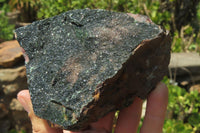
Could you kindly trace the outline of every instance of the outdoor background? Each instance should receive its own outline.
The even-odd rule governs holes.
[[[14,34],[14,30],[19,27],[29,24],[35,21],[51,17],[70,10],[87,8],[94,9],[103,9],[120,12],[126,12],[145,15],[151,18],[153,22],[163,27],[170,32],[172,39],[172,53],[193,53],[200,54],[200,0],[0,0],[0,50],[3,43],[11,40],[15,40]],[[182,80],[181,82],[176,81],[176,77],[173,77],[173,72],[167,76],[162,80],[169,86],[169,99],[168,110],[166,116],[165,124],[163,130],[164,133],[200,133],[200,99],[199,95],[200,89],[200,78],[190,83],[191,79],[186,80],[187,84],[184,84]],[[27,116],[23,117],[26,113],[22,110],[12,109],[10,104],[13,102],[13,98],[16,98],[16,94],[21,89],[15,90],[15,93],[6,95],[6,91],[2,88],[9,83],[6,80],[6,85],[1,78],[1,72],[18,69],[23,65],[23,59],[19,64],[12,66],[5,67],[0,65],[0,120],[0,132],[19,133],[28,133],[30,128],[29,121],[23,125],[22,118],[27,118]],[[12,120],[20,111],[23,113],[21,118]],[[7,97],[11,98],[9,102],[5,102]],[[17,112],[12,113],[15,110],[19,111]],[[24,77],[23,82],[27,79]],[[1,115],[2,111],[5,115]],[[0,51],[0,56],[3,56]],[[20,82],[16,79],[15,81]]]

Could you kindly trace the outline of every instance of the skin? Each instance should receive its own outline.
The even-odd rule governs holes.
[[[99,120],[99,121],[90,124],[91,129],[86,131],[74,132],[65,130],[61,130],[52,128],[48,125],[46,120],[37,117],[34,113],[31,100],[30,95],[28,90],[23,90],[19,92],[17,97],[19,101],[27,112],[30,118],[32,125],[33,133],[110,133],[112,132],[113,120],[115,112],[112,112],[107,115]],[[157,86],[149,95],[147,99],[147,106],[145,115],[142,127],[141,128],[140,133],[162,133],[162,129],[164,122],[168,101],[168,89],[165,84],[160,82]],[[136,133],[138,129],[139,122],[140,122],[142,107],[143,100],[139,98],[135,98],[135,99],[132,104],[128,107],[121,110],[117,121],[115,129],[115,133]]]

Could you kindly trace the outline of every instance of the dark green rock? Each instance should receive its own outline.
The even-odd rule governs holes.
[[[88,128],[89,123],[96,121],[110,112],[123,108],[131,104],[135,96],[145,98],[162,78],[168,70],[168,65],[170,57],[170,36],[158,26],[151,22],[147,17],[138,15],[119,13],[102,10],[95,10],[85,9],[83,10],[73,10],[51,18],[35,22],[25,27],[20,28],[16,30],[17,38],[20,44],[24,49],[29,58],[29,62],[26,63],[28,83],[35,114],[42,118],[49,120],[50,122],[58,125],[65,129],[74,130],[79,130]]]

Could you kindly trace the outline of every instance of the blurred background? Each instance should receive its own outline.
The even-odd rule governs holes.
[[[122,12],[145,15],[152,19],[153,22],[163,27],[170,32],[172,39],[172,56],[169,68],[169,73],[164,77],[163,81],[168,85],[170,94],[169,95],[169,101],[167,114],[163,130],[164,133],[200,133],[200,65],[200,9],[200,0],[56,0],[0,0],[0,133],[31,133],[31,125],[29,120],[27,114],[19,103],[16,98],[17,94],[20,90],[27,89],[26,76],[26,70],[24,64],[24,59],[18,43],[15,39],[14,30],[19,27],[27,25],[35,21],[51,17],[70,10],[87,8],[94,9],[104,9],[112,11]]]

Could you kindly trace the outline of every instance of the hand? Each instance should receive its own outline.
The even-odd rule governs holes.
[[[114,112],[109,113],[108,115],[102,118],[98,121],[94,123],[91,123],[91,129],[86,131],[78,132],[74,132],[65,130],[61,130],[52,128],[48,125],[46,120],[39,118],[34,114],[30,97],[29,91],[28,90],[24,90],[18,93],[18,99],[28,113],[32,124],[33,132],[34,133],[111,133],[112,131],[113,120],[114,116]],[[161,133],[165,117],[166,110],[168,101],[168,90],[165,84],[161,83],[159,83],[155,89],[150,93],[147,99],[147,104],[146,113],[144,119],[143,124],[141,128],[140,133]],[[139,98],[135,98],[133,104],[126,108],[120,111],[117,123],[116,124],[115,133],[136,133],[138,129],[138,126],[140,121],[142,106],[143,101]]]

